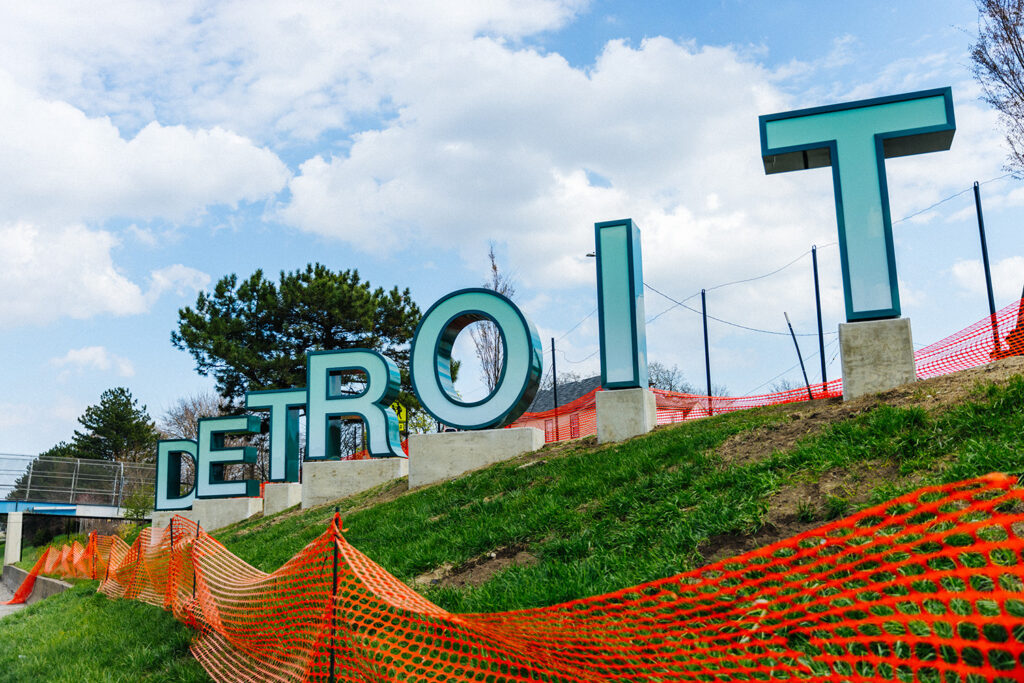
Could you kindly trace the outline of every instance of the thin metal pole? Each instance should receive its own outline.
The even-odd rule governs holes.
[[[340,507],[336,506],[335,511],[334,523],[335,529],[333,548],[332,609],[329,657],[329,677],[330,683],[335,683],[335,645],[334,641],[337,629],[336,619],[337,605],[338,577],[339,556],[338,551],[338,516],[340,512]]]
[[[825,392],[825,384],[827,384],[826,367],[826,363],[823,338],[823,330],[820,298],[818,268],[816,254],[816,245],[812,245],[811,249],[813,270],[818,331],[819,351],[821,371],[822,391]]]
[[[557,370],[555,352],[555,340],[552,336],[551,341],[552,375],[553,381],[553,396],[554,418],[554,437],[553,441],[557,442],[559,430],[558,418],[558,391]]]
[[[34,459],[33,461],[29,463],[28,472],[28,478],[25,492],[25,496],[24,500],[27,501],[29,500],[31,485],[35,461]]]
[[[784,312],[784,314],[796,351],[805,382],[809,399],[813,401],[813,397],[805,367],[796,337],[789,318],[788,317],[788,312]]]
[[[196,521],[196,529],[195,538],[192,547],[192,551],[191,555],[193,570],[193,601],[196,597],[197,578],[196,563],[196,549],[200,533],[200,526],[198,518]]]
[[[981,204],[979,183],[975,181],[973,186],[979,231],[983,263],[990,314],[990,319],[995,349],[998,353],[1000,346],[992,282],[982,208]]]
[[[74,503],[75,488],[76,488],[80,467],[81,459],[76,459],[75,469],[74,469],[69,497],[69,503]]]
[[[703,324],[704,344],[706,373],[706,381],[708,401],[708,414],[713,416],[712,397],[711,399],[712,390],[710,366],[709,347],[707,322],[706,307],[706,290],[702,288],[701,293],[702,314]]]

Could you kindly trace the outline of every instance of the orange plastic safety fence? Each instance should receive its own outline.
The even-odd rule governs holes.
[[[187,519],[176,517],[167,529],[143,532],[130,548],[96,537],[89,573],[108,560],[100,588],[107,596],[132,598],[164,607],[197,631],[192,651],[214,679],[221,681],[609,681],[726,681],[819,680],[862,682],[1007,683],[1024,680],[1024,492],[1011,477],[995,474],[966,482],[927,488],[776,544],[693,571],[603,595],[544,608],[489,614],[451,614],[427,601],[346,542],[337,517],[322,534],[277,571],[267,574],[249,566]],[[48,565],[60,574],[64,563],[47,558],[74,556],[74,548],[50,549],[37,563],[32,577]]]
[[[994,318],[988,316],[959,332],[915,352],[916,375],[920,379],[925,379],[983,365],[995,359],[1024,355],[1024,299],[1000,310]],[[826,382],[770,394],[740,397],[712,397],[654,389],[658,424],[669,424],[748,408],[796,402],[841,396],[843,391],[841,378]],[[568,440],[596,434],[597,429],[596,412],[596,389],[572,402],[548,411],[523,414],[511,427],[535,427],[544,431],[547,442]]]

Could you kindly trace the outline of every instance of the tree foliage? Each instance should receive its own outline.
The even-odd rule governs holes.
[[[489,392],[493,392],[500,380],[504,351],[500,333],[496,325],[488,321],[482,321],[472,326],[470,330],[476,354],[481,366],[481,377]],[[490,279],[482,285],[510,299],[514,297],[516,289],[511,276],[500,272],[494,251],[494,244],[491,243],[488,255],[490,266]]]
[[[403,374],[403,403],[417,405],[412,397],[408,380],[409,344],[421,315],[408,290],[373,288],[353,270],[335,272],[320,264],[309,264],[304,271],[282,272],[277,284],[265,278],[260,269],[242,282],[233,274],[221,278],[211,292],[201,292],[194,307],[180,308],[178,329],[171,334],[172,345],[193,355],[198,373],[215,378],[220,396],[239,405],[247,391],[305,386],[306,351],[362,348],[375,349],[396,362]]]
[[[685,379],[683,372],[675,364],[670,368],[665,364],[659,361],[650,361],[648,365],[649,386],[668,391],[694,394],[698,393],[693,385]]]
[[[970,48],[974,74],[982,86],[984,100],[998,111],[1005,129],[1009,150],[1006,168],[1017,177],[1024,176],[1024,41],[1021,36],[1021,28],[1024,21],[1024,0],[976,0],[979,14],[978,39]]]
[[[70,448],[65,453],[70,457],[105,460],[119,462],[152,462],[155,458],[155,446],[158,435],[153,422],[146,411],[146,405],[139,405],[127,388],[117,387],[103,392],[97,405],[89,406],[78,420],[85,431],[75,431]],[[58,445],[53,451],[62,447]]]

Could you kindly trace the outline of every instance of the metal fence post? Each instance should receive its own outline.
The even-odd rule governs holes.
[[[28,501],[29,499],[34,468],[35,460],[29,463],[28,470],[28,477],[26,487],[24,500]]]
[[[329,641],[329,679],[330,683],[335,683],[335,638],[337,630],[337,608],[338,574],[339,558],[338,547],[340,531],[338,517],[340,513],[340,508],[336,505],[334,518],[333,551],[332,601],[331,630]]]
[[[813,396],[803,360],[796,337],[789,318],[788,317],[788,312],[783,312],[795,347],[807,390],[808,396],[810,400],[813,400]]]
[[[823,385],[823,392],[825,392],[825,385],[827,384],[825,351],[824,348],[822,319],[820,299],[819,281],[816,252],[816,245],[812,245],[811,249],[814,281],[818,331],[819,351],[821,370],[821,378]]]

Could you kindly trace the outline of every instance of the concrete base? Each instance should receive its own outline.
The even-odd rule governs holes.
[[[21,561],[22,535],[24,512],[11,512],[7,514],[7,527],[5,541],[4,564],[8,565]]]
[[[850,400],[864,395],[878,393],[916,380],[914,357],[910,320],[906,318],[847,323],[839,325],[844,400]]]
[[[286,509],[300,504],[302,499],[302,485],[298,483],[277,483],[269,482],[264,485],[264,496],[263,515],[270,515],[276,514]]]
[[[542,430],[530,427],[521,428],[409,435],[409,484],[411,488],[454,478],[468,471],[477,469],[539,449],[544,445],[544,434]]]
[[[32,591],[27,598],[25,604],[32,604],[52,595],[60,593],[72,587],[70,583],[43,576],[37,576]],[[2,576],[2,582],[13,594],[28,575],[28,571],[8,565],[3,567]]]
[[[302,464],[301,507],[305,509],[350,496],[407,475],[409,471],[409,461],[404,458],[393,457],[345,461],[341,460],[323,461],[307,461]]]
[[[634,388],[600,391],[596,392],[597,433],[598,443],[618,442],[650,432],[656,426],[656,400],[654,394],[649,389]]]
[[[241,497],[237,498],[225,498],[195,499],[192,510],[188,516],[195,521],[206,531],[212,531],[249,518],[263,512],[263,498],[254,498]]]
[[[167,527],[171,519],[177,515],[189,519],[195,520],[195,516],[193,510],[187,510],[163,511],[152,511],[151,524],[154,529],[162,529]]]

